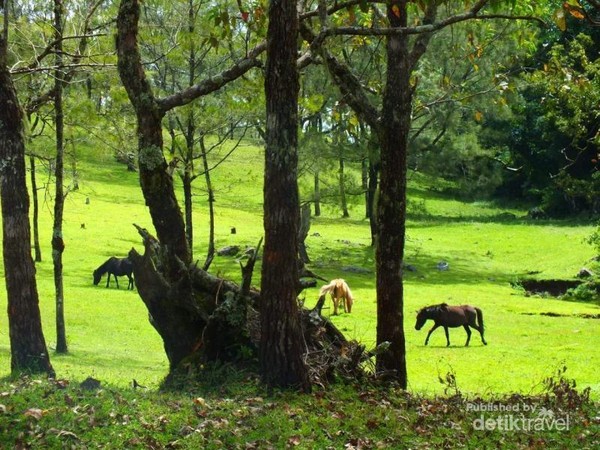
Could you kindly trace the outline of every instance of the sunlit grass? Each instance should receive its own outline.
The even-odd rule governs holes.
[[[583,240],[594,230],[594,224],[525,220],[525,210],[499,208],[488,202],[465,203],[443,197],[439,192],[429,190],[420,177],[412,182],[405,261],[417,270],[405,272],[405,326],[410,390],[419,393],[439,393],[444,389],[437,377],[454,371],[459,387],[466,393],[488,395],[492,393],[530,392],[564,363],[568,368],[567,375],[577,380],[581,387],[590,386],[596,399],[600,394],[600,383],[596,368],[600,366],[598,320],[580,318],[578,314],[600,314],[598,305],[527,296],[509,284],[534,273],[541,278],[573,278],[595,253]],[[66,250],[64,254],[65,302],[69,355],[50,355],[59,377],[79,379],[92,376],[117,386],[129,385],[133,379],[152,388],[157,386],[169,369],[160,338],[148,321],[147,311],[136,292],[126,291],[124,281],[119,289],[92,285],[92,271],[110,256],[124,256],[133,247],[143,250],[133,222],[152,230],[152,223],[139,186],[138,175],[107,159],[100,162],[80,162],[80,189],[67,196],[64,227]],[[371,347],[375,343],[376,321],[374,254],[363,206],[355,198],[350,219],[341,219],[337,207],[326,206],[322,217],[314,218],[307,241],[311,270],[328,279],[339,277],[347,279],[357,299],[352,313],[331,318],[346,335]],[[254,246],[262,236],[262,152],[254,147],[239,148],[230,159],[211,172],[216,191],[216,245]],[[484,347],[474,332],[469,349],[463,347],[466,336],[462,329],[450,330],[451,348],[446,348],[443,330],[435,331],[427,348],[423,344],[427,329],[414,331],[415,311],[423,306],[442,302],[475,304],[483,309],[489,346]],[[36,266],[46,340],[51,350],[55,347],[54,293],[50,247],[51,209],[48,203],[42,207],[41,232],[44,261]],[[207,241],[207,199],[202,180],[198,178],[194,197],[195,257],[203,263]],[[0,377],[10,372],[7,314],[0,317]],[[240,281],[239,262],[230,257],[216,257],[210,270]],[[318,297],[318,286],[301,293],[307,307],[313,307]],[[448,262],[450,269],[441,273],[435,266],[440,261]],[[260,261],[254,273],[254,285],[260,285]],[[539,316],[543,312],[563,313],[569,317]],[[6,295],[0,292],[0,309],[6,310]]]

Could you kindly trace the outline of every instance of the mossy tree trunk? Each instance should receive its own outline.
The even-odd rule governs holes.
[[[217,307],[231,300],[230,289],[220,288],[224,286],[224,280],[214,281],[208,285],[198,281],[208,279],[209,275],[191,264],[191,256],[182,212],[177,202],[173,182],[172,171],[167,171],[167,164],[163,154],[162,119],[170,109],[187,104],[200,96],[210,94],[260,64],[256,58],[264,50],[264,46],[249,51],[247,56],[220,74],[162,99],[155,98],[145,73],[138,45],[138,31],[141,1],[137,0],[121,0],[117,22],[118,33],[117,38],[118,70],[130,100],[136,112],[137,124],[140,185],[151,216],[158,240],[154,238],[146,230],[138,229],[145,238],[146,251],[143,256],[132,250],[130,255],[134,263],[134,270],[139,294],[149,310],[151,323],[162,337],[171,370],[175,371],[182,362],[198,352],[210,358],[222,357],[231,340],[244,337],[241,329],[234,330],[237,335],[229,336],[222,332],[227,326],[223,325]]]
[[[8,38],[8,1],[4,0],[1,5],[4,16],[4,25],[0,38],[0,193],[2,213],[4,266],[8,308],[9,332],[11,351],[11,369],[13,373],[44,373],[54,376],[42,329],[39,300],[35,276],[35,268],[31,253],[29,213],[29,201],[26,183],[25,153],[23,115],[15,89],[7,66]]]

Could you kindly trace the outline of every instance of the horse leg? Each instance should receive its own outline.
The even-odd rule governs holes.
[[[106,287],[107,288],[109,287],[111,274],[109,271],[108,273]]]
[[[425,341],[425,346],[428,345],[429,338],[433,331],[437,329],[440,325],[439,324],[435,324],[429,331]]]
[[[484,337],[484,331],[483,327],[473,325],[473,329],[474,328],[478,331],[479,331],[483,345],[487,345],[487,343]]]
[[[333,315],[338,315],[338,303],[339,301],[336,297],[332,297],[333,304],[334,306],[334,310]]]
[[[467,334],[467,340],[465,346],[468,346],[470,341],[471,335],[471,331],[468,324],[463,325],[463,326]]]
[[[117,289],[119,289],[118,276],[117,278],[116,274],[112,275],[114,276],[115,284],[116,282]]]
[[[127,290],[133,290],[134,288],[134,281],[132,276],[130,275],[128,275],[129,281]]]
[[[444,329],[447,341],[447,347],[451,346],[450,345],[449,335],[449,331],[447,326],[444,326]]]

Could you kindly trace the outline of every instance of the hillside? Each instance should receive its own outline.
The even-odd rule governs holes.
[[[410,391],[419,394],[441,393],[444,388],[437,379],[453,373],[462,392],[486,396],[510,392],[535,393],[543,379],[564,365],[580,387],[591,387],[594,398],[600,396],[600,382],[595,369],[600,362],[596,349],[600,343],[597,320],[581,316],[600,314],[600,308],[595,304],[564,301],[540,296],[528,296],[510,284],[533,273],[540,278],[572,278],[593,255],[593,249],[583,241],[594,229],[593,223],[537,221],[525,220],[525,211],[500,209],[487,202],[467,203],[454,200],[429,187],[435,181],[414,175],[411,180],[406,261],[415,271],[405,271],[405,321]],[[64,227],[66,250],[64,256],[67,333],[70,349],[68,356],[52,355],[52,362],[60,377],[81,380],[89,375],[117,386],[127,386],[133,378],[145,386],[156,387],[167,372],[167,364],[160,340],[148,321],[146,309],[135,292],[104,287],[104,278],[98,286],[92,285],[92,271],[111,255],[124,256],[130,248],[142,246],[132,223],[152,229],[135,173],[128,172],[109,157],[96,155],[79,163],[79,190],[68,193]],[[374,254],[370,244],[369,227],[358,199],[351,207],[351,219],[340,219],[339,210],[329,205],[322,216],[313,219],[307,243],[313,270],[325,278],[343,277],[348,281],[357,299],[352,313],[331,318],[346,335],[371,347],[375,338]],[[235,151],[232,157],[212,172],[216,193],[216,248],[228,245],[254,246],[262,235],[262,157],[259,149],[248,145]],[[415,311],[424,306],[444,302],[452,304],[470,303],[483,308],[488,346],[484,348],[475,334],[468,349],[463,347],[465,336],[463,329],[450,330],[451,348],[446,348],[443,330],[435,331],[427,348],[423,346],[427,330],[414,331]],[[41,232],[44,261],[38,265],[38,284],[47,343],[53,348],[54,336],[52,263],[50,259],[51,195],[39,196],[47,201],[42,207]],[[201,183],[197,184],[194,199],[195,257],[203,262],[207,232],[207,202]],[[0,317],[0,375],[9,373],[9,353],[6,314]],[[233,257],[217,257],[210,270],[239,281],[239,265]],[[306,306],[311,307],[318,298],[318,287],[301,294]],[[435,267],[440,260],[448,263],[450,270],[440,271]],[[5,291],[0,298],[0,308],[6,309]],[[254,283],[258,285],[260,270],[256,269]]]

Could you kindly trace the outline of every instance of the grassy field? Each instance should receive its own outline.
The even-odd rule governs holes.
[[[600,314],[597,304],[570,302],[526,294],[510,285],[534,272],[538,278],[572,278],[595,254],[584,240],[596,228],[593,223],[524,220],[525,210],[501,209],[486,202],[462,203],[428,189],[426,181],[415,176],[411,181],[406,261],[417,269],[405,273],[405,322],[410,392],[421,395],[439,394],[444,388],[437,378],[453,372],[461,391],[470,395],[490,396],[512,392],[537,393],[542,380],[566,364],[569,376],[582,387],[591,387],[593,398],[600,398],[599,320],[579,317],[583,314]],[[113,287],[92,286],[92,271],[111,255],[124,256],[131,247],[142,247],[132,222],[151,229],[151,221],[138,184],[137,175],[114,163],[110,157],[98,155],[80,163],[80,189],[67,195],[64,228],[66,250],[64,255],[65,303],[69,355],[50,355],[59,377],[80,380],[92,376],[117,387],[128,386],[133,378],[145,386],[157,387],[168,369],[160,338],[147,321],[147,312],[137,293]],[[376,322],[374,255],[362,205],[353,205],[350,219],[340,219],[339,210],[327,206],[322,217],[314,218],[307,242],[313,270],[326,278],[342,277],[347,279],[357,299],[353,313],[331,318],[347,335],[370,346],[374,343]],[[262,237],[262,156],[255,147],[242,147],[212,174],[216,190],[216,248],[233,244],[252,246]],[[470,348],[464,348],[465,334],[462,329],[450,330],[451,348],[446,348],[443,330],[435,331],[427,348],[423,344],[429,324],[419,332],[414,330],[415,311],[421,307],[441,302],[473,304],[483,308],[488,346],[484,347],[474,333]],[[42,205],[41,233],[44,260],[36,267],[46,339],[52,350],[55,341],[52,267],[50,247],[51,195],[39,194],[49,202]],[[206,196],[198,184],[195,199],[195,256],[203,262],[206,237]],[[0,316],[0,376],[9,374],[9,339],[6,313]],[[217,257],[211,270],[239,281],[239,266],[233,258]],[[309,308],[317,301],[318,287],[301,294]],[[441,272],[436,269],[438,261],[448,261],[449,270]],[[6,296],[4,290],[0,293],[0,309],[6,310]],[[550,317],[539,313],[559,313],[565,317]],[[257,268],[254,283],[259,284]]]

